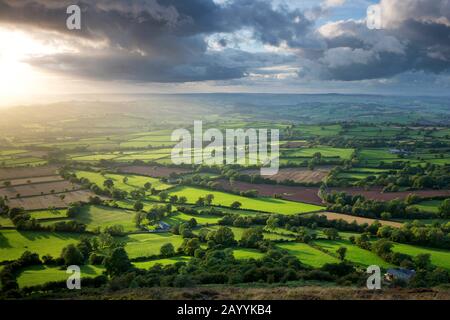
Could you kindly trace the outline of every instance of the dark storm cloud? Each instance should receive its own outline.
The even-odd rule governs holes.
[[[263,60],[263,53],[255,57],[242,53],[241,57],[227,57],[226,52],[216,53],[207,51],[206,35],[222,32],[227,33],[236,31],[242,28],[251,28],[256,36],[261,42],[277,46],[283,41],[293,45],[299,44],[298,35],[306,33],[313,24],[298,10],[291,11],[285,8],[273,9],[269,1],[253,0],[236,1],[224,6],[217,5],[211,0],[164,0],[104,1],[78,2],[82,10],[82,29],[78,31],[70,31],[65,28],[66,9],[73,1],[17,0],[0,0],[0,22],[24,26],[34,30],[40,29],[53,31],[76,38],[75,40],[85,39],[106,41],[109,48],[98,50],[83,48],[80,42],[80,53],[55,55],[28,60],[31,64],[48,69],[94,78],[162,82],[177,82],[232,79],[243,77],[248,65]],[[227,42],[221,41],[220,45],[225,46]]]
[[[58,0],[0,0],[0,23],[22,27],[32,31],[46,30],[67,37],[80,48],[77,53],[66,53],[30,59],[29,63],[48,70],[96,79],[133,81],[140,82],[179,82],[238,79],[263,71],[258,68],[289,64],[300,68],[299,76],[318,79],[352,81],[390,77],[404,72],[423,71],[434,73],[448,72],[450,68],[450,0],[423,1],[419,0],[382,0],[384,30],[369,30],[363,21],[350,20],[331,23],[316,31],[315,20],[326,10],[318,6],[306,12],[281,6],[274,8],[271,0],[236,0],[220,5],[211,0],[133,0],[125,1],[113,0],[77,1],[83,11],[82,31],[68,31],[65,26],[66,8],[74,1]],[[229,48],[229,40],[225,37],[218,36],[216,45],[221,51],[208,50],[207,35],[238,32],[243,29],[251,30],[251,37],[263,44],[291,49],[287,53],[252,53]],[[92,43],[102,44],[93,48]]]
[[[424,71],[438,74],[448,72],[450,68],[450,1],[446,0],[425,1],[415,0],[381,0],[383,30],[369,30],[366,26],[364,21],[343,21],[329,26],[328,32],[324,32],[327,49],[319,59],[324,79],[341,80],[360,80],[390,77],[394,75],[409,71]],[[338,57],[326,53],[339,53],[338,47],[347,54]],[[336,61],[339,57],[340,61]]]

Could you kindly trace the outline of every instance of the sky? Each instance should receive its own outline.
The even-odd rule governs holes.
[[[406,95],[450,95],[450,0],[126,0],[69,1],[63,0],[0,0],[0,105],[37,102],[49,95],[99,94],[232,92],[317,93],[368,93]],[[77,3],[81,9],[81,30],[69,30],[66,25],[67,6]],[[377,4],[380,14],[380,29],[370,29],[367,25],[367,7]]]

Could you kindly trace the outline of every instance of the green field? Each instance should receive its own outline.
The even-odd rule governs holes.
[[[141,262],[134,262],[133,264],[136,268],[148,270],[150,268],[156,265],[156,264],[160,264],[164,266],[174,264],[178,262],[188,262],[191,258],[187,256],[176,256],[176,257],[160,259]]]
[[[67,210],[63,209],[51,210],[46,209],[48,210],[43,210],[31,211],[27,213],[33,218],[38,220],[45,219],[58,219],[67,217]]]
[[[319,250],[314,248],[309,245],[304,243],[294,242],[287,243],[279,244],[278,247],[286,250],[292,255],[298,258],[303,264],[318,268],[322,267],[325,263],[338,263],[339,261],[338,259]]]
[[[229,207],[233,202],[237,201],[242,204],[241,208],[260,211],[264,212],[284,214],[297,214],[323,210],[323,207],[302,203],[278,199],[261,197],[257,198],[248,198],[223,192],[183,186],[173,189],[170,193],[171,195],[184,196],[186,197],[189,203],[193,204],[197,201],[199,197],[204,197],[208,194],[214,195],[213,205],[224,206]]]
[[[289,236],[281,235],[272,233],[264,232],[263,235],[265,240],[292,240],[293,238]],[[233,231],[235,238],[235,240],[240,240],[246,228],[235,227],[231,227],[227,226],[229,228]],[[206,227],[207,230],[212,230],[212,231],[216,230],[222,226],[212,226],[210,227]],[[195,234],[198,230],[194,232]]]
[[[336,250],[342,247],[347,247],[346,259],[354,263],[365,266],[373,265],[377,265],[381,267],[386,268],[392,266],[379,257],[374,253],[370,251],[362,249],[346,240],[337,240],[333,241],[329,240],[315,240],[314,244],[326,250],[332,254],[336,254]]]
[[[6,216],[4,216],[0,215],[0,226],[7,227],[12,227],[14,226],[11,220]]]
[[[126,236],[122,240],[126,242],[125,248],[128,254],[130,259],[141,257],[145,257],[153,255],[159,255],[161,246],[167,243],[172,243],[175,248],[175,250],[182,244],[183,240],[181,236],[170,234],[172,233],[146,233],[142,234],[134,234]]]
[[[236,259],[260,259],[265,255],[259,251],[254,249],[240,248],[241,249],[237,249],[233,250],[233,254]]]
[[[88,171],[76,171],[75,173],[78,178],[86,178],[91,182],[96,184],[103,189],[103,184],[105,180],[110,179],[114,181],[114,187],[128,192],[144,187],[144,184],[148,182],[152,184],[152,187],[158,190],[164,190],[170,188],[171,186],[162,182],[157,179],[149,177],[136,175],[131,175],[115,174],[107,173],[103,175],[101,173]],[[126,182],[123,181],[126,176],[129,180]]]
[[[19,275],[17,279],[20,288],[28,287],[33,286],[45,284],[45,283],[55,281],[66,281],[70,275],[66,273],[66,269],[65,268],[40,265],[41,266],[34,266],[28,267],[22,270]],[[81,278],[92,278],[100,275],[104,272],[104,267],[100,266],[85,265],[80,267],[81,273]]]
[[[173,225],[179,223],[187,222],[193,218],[196,220],[199,225],[216,224],[223,218],[219,216],[207,215],[189,215],[184,213],[178,212],[174,212],[171,216],[164,219],[162,220],[165,222],[171,225]]]
[[[292,150],[288,149],[283,149],[281,158],[294,158],[298,157],[303,158],[311,158],[314,154],[319,153],[324,157],[336,158],[338,157],[346,160],[350,159],[354,151],[354,149],[337,148],[322,146],[318,147],[308,148],[297,148]]]
[[[0,261],[13,260],[18,258],[27,250],[38,254],[41,256],[49,254],[55,257],[59,256],[63,248],[69,244],[77,243],[80,236],[79,234],[40,232],[28,231],[4,230],[0,230]]]
[[[436,215],[439,211],[439,206],[441,205],[442,201],[436,200],[432,200],[430,201],[424,201],[419,203],[412,206],[410,207],[416,208],[421,211],[426,212],[436,213]]]
[[[405,254],[412,255],[410,256],[415,256],[419,254],[431,254],[431,261],[435,266],[444,268],[450,270],[450,251],[439,249],[423,247],[416,246],[404,244],[400,244],[396,243],[393,248],[393,252],[399,252]]]
[[[135,213],[134,211],[125,210],[117,208],[104,207],[98,206],[83,206],[80,211],[75,214],[74,220],[87,225],[87,229],[91,231],[99,227],[103,230],[104,228],[109,227],[115,225],[119,225],[123,226],[125,232],[134,231],[137,229],[133,220]]]

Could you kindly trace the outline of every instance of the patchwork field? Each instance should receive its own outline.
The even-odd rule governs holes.
[[[59,181],[47,183],[48,182],[42,183],[25,185],[2,188],[0,188],[0,196],[10,199],[40,195],[52,194],[57,193],[73,191],[81,189],[81,186],[62,180],[64,181]]]
[[[419,254],[431,254],[431,263],[438,267],[446,269],[450,269],[450,251],[433,248],[428,248],[420,246],[416,246],[405,244],[400,244],[396,243],[393,248],[393,251],[415,256]]]
[[[348,260],[359,265],[367,266],[372,265],[377,265],[383,268],[387,268],[392,266],[386,262],[374,253],[370,251],[362,249],[347,240],[337,240],[333,241],[329,240],[316,240],[313,244],[318,246],[332,254],[336,255],[336,251],[341,247],[347,248],[346,256],[346,260]]]
[[[383,225],[399,228],[402,226],[402,223],[391,221],[382,220],[378,220],[367,218],[343,214],[330,212],[322,212],[324,213],[320,213],[320,215],[326,215],[328,220],[343,220],[347,222],[351,223],[354,221],[359,224],[363,224],[366,223],[370,225],[376,221],[380,222]]]
[[[12,207],[21,207],[27,210],[33,210],[46,209],[50,207],[61,208],[66,208],[70,204],[75,202],[84,201],[84,202],[88,201],[90,197],[96,196],[93,192],[86,190],[80,190],[76,191],[67,192],[63,193],[64,197],[65,198],[61,198],[61,194],[52,194],[41,196],[36,196],[24,198],[18,198],[12,199],[8,201],[8,205]]]
[[[37,166],[39,167],[13,168],[0,168],[0,179],[3,183],[3,180],[7,180],[23,178],[39,177],[46,176],[51,176],[56,174],[57,170],[57,166]]]
[[[167,258],[163,259],[159,259],[141,262],[134,262],[133,265],[137,268],[147,270],[152,267],[158,264],[162,265],[163,266],[174,264],[180,262],[188,262],[191,258],[187,256],[177,256],[175,257]]]
[[[253,184],[245,182],[238,181],[234,181],[232,185],[230,185],[229,181],[221,179],[217,181],[224,190],[235,191],[257,190],[259,195],[269,197],[271,197],[276,194],[281,196],[285,199],[292,201],[296,201],[300,202],[309,203],[317,205],[322,205],[322,199],[318,195],[319,188],[315,187],[289,186],[278,185],[264,184]]]
[[[273,213],[288,214],[304,213],[322,210],[324,208],[319,206],[271,198],[249,198],[221,192],[190,187],[177,187],[170,192],[171,195],[183,196],[187,197],[188,203],[195,203],[199,197],[204,197],[208,194],[214,195],[213,205],[216,205],[229,207],[233,202],[237,201],[241,203],[243,209],[247,209]]]
[[[426,212],[436,213],[436,215],[439,211],[439,206],[441,205],[442,201],[436,200],[433,200],[429,201],[424,201],[410,207],[416,208],[421,211]]]
[[[197,222],[199,225],[203,225],[216,224],[222,219],[222,217],[210,215],[189,215],[184,213],[178,212],[174,212],[171,216],[164,219],[162,220],[165,222],[171,225],[175,225],[174,224],[186,222],[194,218]]]
[[[330,167],[320,167],[312,170],[305,168],[281,168],[278,173],[269,178],[278,182],[283,182],[287,180],[293,181],[297,183],[319,183],[327,176],[331,169]],[[258,170],[245,170],[241,173],[251,175],[259,175],[260,171]]]
[[[331,188],[330,192],[344,192],[348,194],[355,195],[359,194],[363,196],[368,199],[384,201],[388,201],[396,199],[402,199],[406,198],[410,194],[414,194],[420,197],[427,198],[438,196],[446,196],[450,197],[450,190],[419,190],[409,191],[391,192],[387,192],[383,193],[381,188],[368,188],[367,190],[362,188],[355,188]]]
[[[101,228],[102,229],[116,225],[120,225],[124,227],[124,232],[136,231],[137,229],[133,220],[134,216],[136,212],[132,211],[115,208],[95,206],[84,206],[80,211],[76,213],[74,220],[87,225],[87,230],[91,231],[97,228]]]
[[[329,158],[340,158],[346,160],[350,159],[354,151],[354,149],[337,148],[321,146],[320,147],[304,148],[299,148],[294,150],[288,149],[281,150],[281,156],[285,158],[312,158],[315,154],[320,153],[322,157]]]
[[[125,248],[128,254],[130,259],[141,257],[145,257],[153,255],[159,255],[161,246],[167,243],[172,243],[176,250],[181,244],[182,244],[183,240],[181,236],[170,234],[172,233],[145,233],[143,234],[132,234],[125,237],[123,239],[126,243]]]
[[[17,280],[20,288],[28,287],[33,286],[45,284],[45,283],[55,281],[67,281],[68,275],[65,268],[44,266],[33,266],[25,268],[19,275]],[[104,267],[100,266],[85,265],[80,267],[82,280],[84,278],[92,278],[100,275],[104,272]]]
[[[7,183],[8,185],[13,187],[25,185],[42,183],[51,182],[58,182],[63,180],[64,179],[60,176],[56,175],[52,175],[50,176],[34,177],[6,180],[0,181],[0,189],[3,188],[7,188]]]
[[[101,173],[88,171],[76,171],[75,173],[78,178],[86,178],[91,182],[96,184],[103,189],[103,184],[105,180],[110,179],[114,182],[115,187],[128,192],[138,189],[143,188],[147,182],[151,183],[152,187],[158,190],[163,190],[167,189],[171,187],[171,185],[163,183],[157,179],[149,177],[144,176],[132,175],[126,175],[107,173],[103,175]],[[128,178],[125,183],[124,178]]]
[[[134,165],[134,166],[119,167],[119,172],[129,174],[134,174],[153,177],[158,178],[169,177],[173,173],[178,174],[182,174],[192,172],[188,169],[178,168],[174,168],[158,166],[138,166]]]
[[[338,259],[319,250],[314,248],[309,245],[304,243],[294,242],[288,242],[290,243],[285,243],[277,245],[279,247],[286,250],[291,254],[298,258],[303,264],[318,268],[322,267],[325,263],[336,263],[340,261]]]
[[[69,244],[78,242],[80,234],[55,233],[41,232],[8,230],[0,230],[0,261],[19,259],[23,252],[28,250],[37,253],[41,256],[47,254],[57,257],[61,254],[62,249]]]

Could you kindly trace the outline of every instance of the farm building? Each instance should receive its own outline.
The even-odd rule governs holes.
[[[416,272],[413,270],[404,269],[400,268],[401,269],[388,269],[385,275],[385,279],[390,282],[396,280],[401,280],[407,282],[414,276]]]

